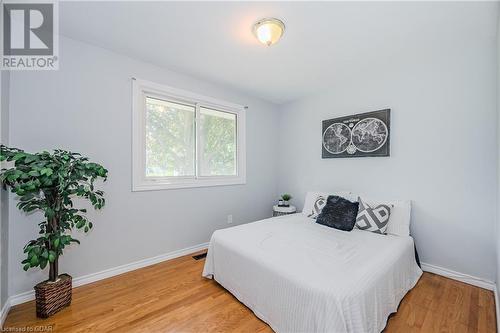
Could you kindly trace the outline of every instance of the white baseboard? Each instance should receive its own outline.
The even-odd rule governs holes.
[[[421,263],[422,270],[428,272],[443,276],[452,279],[469,284],[486,289],[490,290],[495,291],[495,283],[491,281],[485,280],[481,278],[462,273],[451,270],[437,266],[425,263]]]
[[[10,299],[7,299],[1,310],[0,315],[0,328],[2,328],[8,313],[11,307],[10,303]]]
[[[149,258],[123,265],[75,278],[72,279],[73,287],[77,287],[104,279],[121,274],[141,268],[186,255],[208,248],[208,243],[203,243],[197,245]],[[35,299],[34,290],[11,296],[6,302],[6,305],[8,305],[8,309],[13,306]],[[2,319],[5,315],[2,308]]]

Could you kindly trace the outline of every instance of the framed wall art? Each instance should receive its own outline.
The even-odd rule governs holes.
[[[390,156],[390,109],[369,112],[326,120],[322,121],[322,158],[338,158]]]

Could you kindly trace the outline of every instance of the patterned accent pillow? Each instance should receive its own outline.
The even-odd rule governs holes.
[[[315,200],[312,207],[311,212],[306,216],[315,219],[318,217],[322,210],[325,206],[327,202],[327,198],[325,196],[319,195]]]
[[[342,197],[347,198],[352,201],[354,201],[356,197],[351,197],[351,193],[347,191],[324,192],[314,191],[308,191],[305,200],[303,208],[302,213],[309,218],[316,219],[321,212],[325,205],[326,205],[327,199],[330,195],[336,195]]]
[[[355,227],[358,229],[374,232],[374,233],[385,234],[388,224],[392,205],[381,204],[375,207],[371,207],[358,196],[359,208]]]

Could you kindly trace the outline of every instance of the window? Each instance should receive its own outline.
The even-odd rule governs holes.
[[[133,191],[191,187],[245,184],[245,114],[242,106],[141,80],[133,80]]]

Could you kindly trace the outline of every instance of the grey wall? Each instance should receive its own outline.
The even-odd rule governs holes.
[[[279,191],[295,194],[295,202],[301,209],[305,192],[310,189],[325,190],[349,190],[379,198],[413,200],[412,229],[423,262],[494,281],[496,274],[496,245],[495,234],[497,183],[497,164],[496,59],[497,3],[471,8],[472,12],[458,24],[452,19],[442,22],[443,29],[435,31],[431,39],[411,39],[406,50],[392,50],[396,56],[380,60],[368,70],[358,70],[354,62],[350,76],[344,77],[341,84],[329,86],[326,92],[283,106],[280,120]],[[392,108],[391,157],[382,158],[321,159],[321,120],[373,110]],[[365,62],[370,63],[376,55],[365,53]]]
[[[31,151],[44,149],[63,148],[83,153],[109,169],[109,179],[104,187],[108,204],[102,211],[88,214],[94,222],[94,228],[88,235],[76,234],[83,244],[68,249],[62,258],[60,272],[66,272],[76,277],[206,242],[215,229],[227,227],[226,219],[228,214],[233,214],[235,225],[269,217],[277,193],[276,174],[277,113],[273,105],[222,87],[201,81],[63,37],[60,42],[60,67],[59,71],[17,72],[11,74],[11,145]],[[247,113],[247,185],[141,192],[131,192],[131,80],[132,76],[249,106]],[[36,224],[42,217],[38,215],[27,217],[14,208],[16,201],[10,200],[9,259],[9,291],[11,295],[31,290],[33,285],[47,277],[48,271],[32,270],[24,273],[20,264],[23,244],[37,234]]]
[[[8,199],[8,192],[0,188],[0,308],[3,308],[3,306],[8,297],[8,227],[8,214],[9,210]],[[7,145],[9,141],[9,101],[10,73],[7,71],[0,71],[0,143]]]

